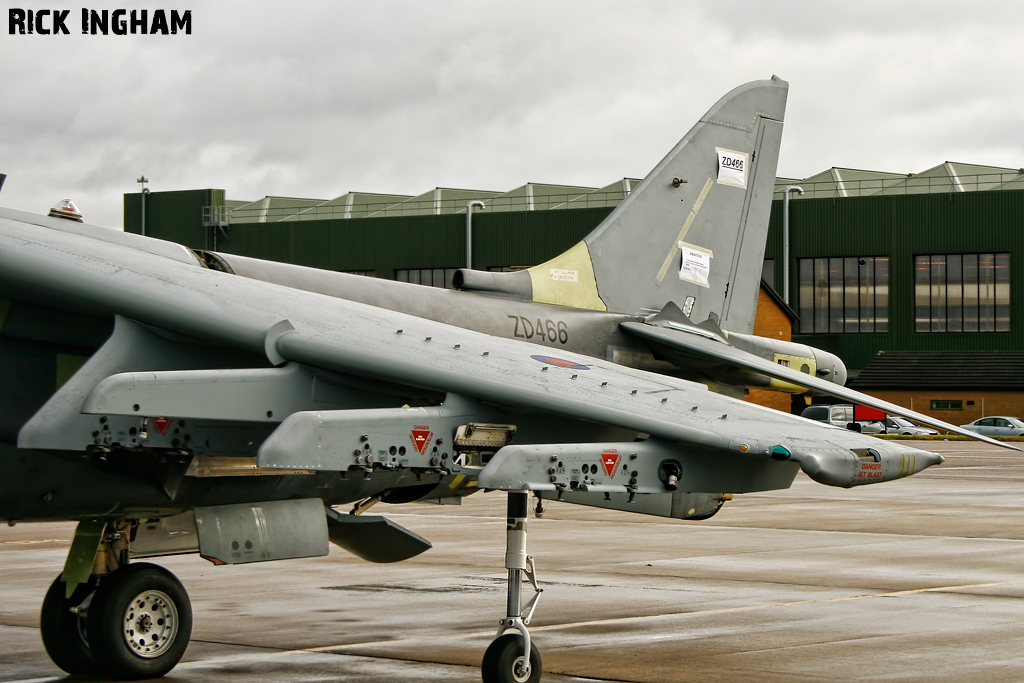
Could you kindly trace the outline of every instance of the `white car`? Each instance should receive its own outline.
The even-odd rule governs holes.
[[[989,436],[1024,436],[1024,421],[1018,418],[1003,416],[996,416],[992,417],[983,417],[969,424],[961,425],[962,428]]]
[[[939,435],[935,429],[919,426],[910,421],[905,418],[896,416],[887,416],[885,422],[886,433],[891,434],[920,436],[925,435]]]
[[[881,421],[862,420],[854,421],[855,411],[854,406],[850,404],[837,404],[835,405],[815,405],[807,407],[800,415],[805,418],[864,433],[873,434],[883,433],[884,429]]]

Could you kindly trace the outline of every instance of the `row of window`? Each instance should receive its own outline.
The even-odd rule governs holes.
[[[978,254],[920,255],[914,258],[915,286],[915,331],[920,332],[995,332],[1010,331],[1010,258],[1008,253],[984,253]],[[889,257],[801,258],[798,259],[800,333],[858,333],[887,332],[889,328]]]
[[[449,289],[453,288],[453,277],[458,268],[423,268],[421,269],[395,269],[394,274],[397,281],[405,282]],[[508,266],[500,266],[496,267],[488,267],[488,272],[507,272],[515,269]]]
[[[834,258],[798,259],[799,283],[799,312],[801,333],[850,333],[887,332],[889,323],[889,257],[866,257]]]
[[[1005,253],[919,255],[914,257],[915,331],[920,332],[1010,332],[1010,255]],[[889,331],[890,293],[889,289],[890,265],[888,256],[798,258],[800,333],[883,333]],[[451,289],[455,268],[396,269],[395,280]],[[773,274],[774,262],[767,260],[764,273],[770,278]],[[510,270],[506,267],[489,270]]]
[[[915,257],[915,330],[919,332],[975,332],[1010,331],[1010,259],[1007,253],[995,254],[920,255]]]

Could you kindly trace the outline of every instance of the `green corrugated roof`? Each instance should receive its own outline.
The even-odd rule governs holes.
[[[321,204],[326,200],[320,199],[308,199],[272,196],[267,196],[262,199],[231,209],[231,223],[260,223],[277,222],[299,210]]]
[[[527,183],[506,192],[472,190],[456,188],[435,188],[416,196],[359,192],[350,192],[330,200],[310,199],[269,196],[255,202],[225,201],[224,205],[231,209],[231,223],[256,223],[366,217],[429,215],[464,213],[466,204],[477,198],[492,212],[614,207],[641,183],[640,179],[624,178],[601,188],[535,183]],[[804,195],[791,194],[791,198],[851,197],[873,195],[922,194],[1010,189],[1024,189],[1024,170],[955,162],[945,162],[934,167],[912,174],[834,167],[805,178],[777,177],[775,184],[776,199],[787,184],[803,187]]]
[[[338,197],[304,209],[280,220],[287,221],[303,221],[323,219],[354,218],[364,217],[396,202],[400,202],[412,198],[408,195],[384,194],[360,192],[349,192]]]
[[[810,198],[880,195],[929,194],[951,192],[967,192],[1003,189],[1021,189],[1024,185],[1024,170],[953,162],[946,162],[917,173],[904,174],[834,167],[801,180],[789,178],[777,178],[775,188],[777,196],[786,185],[799,185],[804,191],[803,196],[792,192],[791,199]]]
[[[376,217],[389,216],[435,215],[465,213],[467,203],[473,200],[487,201],[501,194],[499,191],[490,191],[444,188],[437,187],[432,190],[391,205],[379,211],[367,215]]]
[[[494,211],[503,211],[546,210],[564,203],[583,194],[595,191],[598,188],[588,187],[532,183],[527,183],[521,186],[492,198],[488,205],[488,209]]]

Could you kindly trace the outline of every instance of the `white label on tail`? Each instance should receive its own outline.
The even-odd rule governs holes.
[[[704,287],[709,287],[710,268],[713,255],[711,251],[680,241],[678,245],[682,257],[679,278]]]
[[[578,282],[578,270],[569,270],[552,268],[550,271],[551,279],[555,281],[572,282]]]
[[[749,163],[749,154],[720,148],[716,148],[718,156],[718,183],[743,188],[747,187],[746,173]]]

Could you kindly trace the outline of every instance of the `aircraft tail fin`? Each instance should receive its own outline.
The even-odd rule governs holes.
[[[739,86],[718,101],[612,213],[582,241],[550,261],[518,273],[487,274],[462,271],[456,282],[467,288],[546,303],[630,314],[659,311],[668,301],[676,301],[692,321],[716,318],[721,327],[744,334],[752,332],[789,84],[775,77]]]

